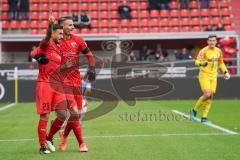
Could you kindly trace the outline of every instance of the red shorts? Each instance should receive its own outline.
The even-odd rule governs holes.
[[[79,110],[80,109],[82,108],[82,90],[81,85],[77,84],[79,85],[69,84],[65,84],[64,88],[66,96],[68,103],[68,108],[73,108],[71,107],[77,106]]]
[[[67,109],[67,103],[65,94],[59,92],[53,89],[52,88],[49,83],[45,82],[37,82],[36,87],[36,100],[37,114],[42,114],[49,113],[54,110],[57,109]],[[61,86],[58,87],[61,88]]]

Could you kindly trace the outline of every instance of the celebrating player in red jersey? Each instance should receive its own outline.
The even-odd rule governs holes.
[[[50,143],[52,142],[47,142],[46,137],[46,129],[49,116],[51,111],[58,108],[62,108],[62,110],[57,111],[58,118],[55,119],[50,131],[54,129],[53,126],[57,124],[61,127],[62,124],[66,117],[66,115],[60,112],[67,108],[67,104],[66,97],[63,90],[62,93],[55,91],[57,90],[52,89],[51,84],[50,77],[52,73],[55,73],[55,77],[59,77],[56,79],[61,79],[61,75],[60,71],[59,72],[58,76],[56,70],[60,69],[61,61],[61,55],[59,51],[59,45],[60,41],[63,37],[63,33],[62,26],[56,24],[49,26],[46,37],[42,41],[39,47],[33,51],[32,50],[31,56],[37,60],[39,64],[39,72],[36,87],[36,102],[37,112],[40,116],[38,127],[38,133],[40,148],[40,154],[47,154],[51,152],[45,147],[45,143]],[[48,148],[52,151],[55,151],[55,148]]]
[[[71,115],[68,121],[66,128],[72,129],[78,141],[79,145],[79,152],[87,152],[88,148],[84,142],[82,135],[82,131],[79,122],[80,115],[79,111],[82,107],[82,99],[81,78],[79,68],[79,61],[80,53],[85,54],[88,59],[89,63],[89,69],[87,73],[89,78],[92,80],[95,80],[95,59],[93,55],[87,46],[86,42],[80,37],[73,35],[74,27],[72,17],[61,17],[58,21],[59,25],[63,26],[63,39],[60,44],[61,48],[62,57],[62,61],[63,65],[69,62],[73,62],[75,65],[67,70],[68,74],[64,80],[64,86],[67,99],[69,103],[69,110]],[[67,137],[64,132],[60,144],[60,150],[66,150]],[[69,131],[65,132],[69,134]]]

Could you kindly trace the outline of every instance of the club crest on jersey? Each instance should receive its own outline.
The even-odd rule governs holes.
[[[74,49],[77,45],[77,43],[76,42],[72,42],[71,45]]]

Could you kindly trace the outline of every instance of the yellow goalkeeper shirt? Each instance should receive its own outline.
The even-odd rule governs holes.
[[[217,47],[211,48],[208,46],[207,46],[200,50],[200,51],[195,62],[196,65],[199,66],[200,66],[201,61],[207,61],[208,63],[209,64],[205,67],[200,67],[200,71],[199,76],[202,76],[210,78],[217,78],[218,72],[218,67],[220,67],[220,68],[223,73],[228,71],[223,61],[222,54],[222,53],[221,49]]]

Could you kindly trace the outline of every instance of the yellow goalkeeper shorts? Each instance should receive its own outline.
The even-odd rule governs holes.
[[[217,82],[217,78],[210,78],[203,76],[199,76],[199,81],[201,89],[203,92],[210,91],[214,93],[216,93]]]

